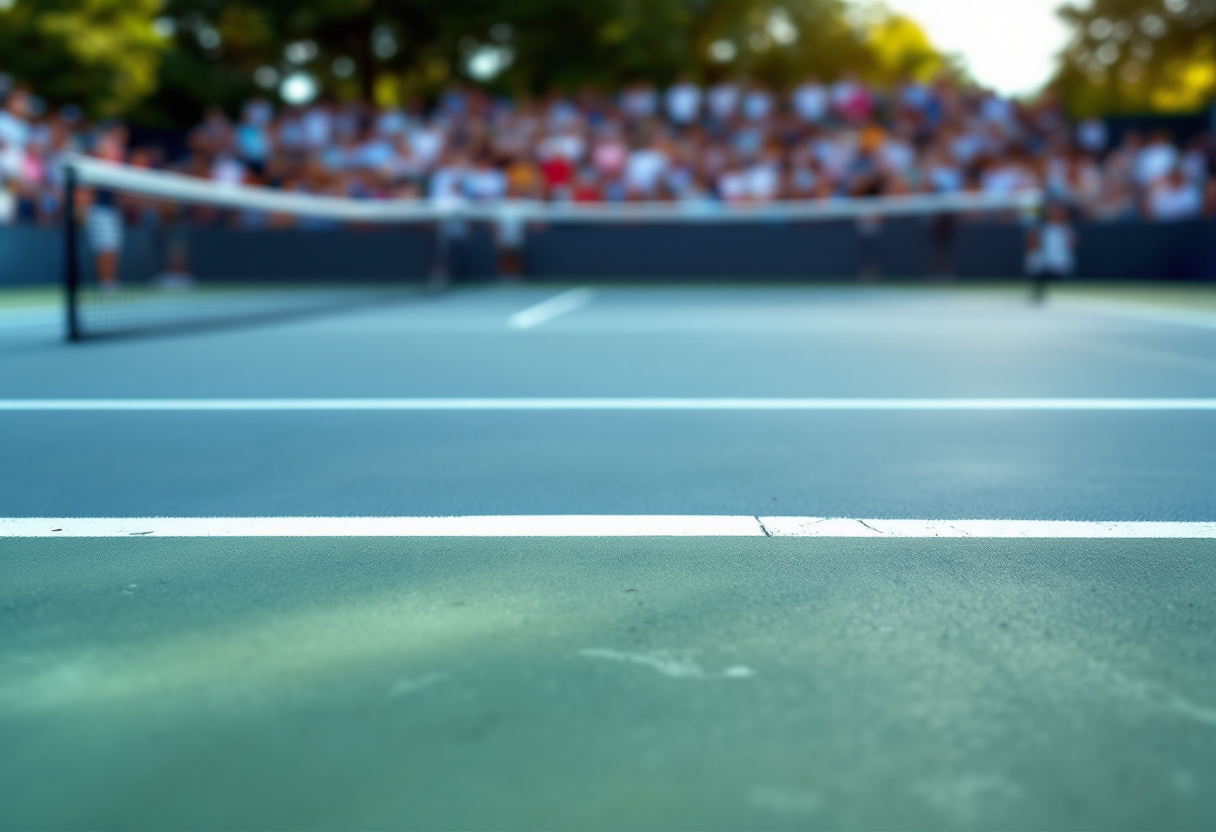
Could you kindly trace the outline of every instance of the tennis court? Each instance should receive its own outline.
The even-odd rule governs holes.
[[[1216,803],[1216,315],[1210,290],[1059,290],[1043,308],[1028,304],[1025,286],[648,286],[601,284],[464,288],[224,329],[64,344],[58,310],[30,295],[5,310],[0,335],[1,515],[0,777],[9,785],[0,815],[3,828],[991,828],[1211,828]]]

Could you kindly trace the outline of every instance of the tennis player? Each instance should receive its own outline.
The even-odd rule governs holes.
[[[1047,205],[1042,223],[1032,229],[1028,239],[1027,270],[1033,278],[1033,301],[1041,304],[1045,299],[1048,281],[1066,279],[1074,272],[1076,236],[1071,224],[1067,209],[1061,203],[1055,202]]]

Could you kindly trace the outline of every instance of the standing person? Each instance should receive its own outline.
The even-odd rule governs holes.
[[[1066,209],[1061,203],[1051,203],[1046,208],[1044,221],[1037,227],[1031,229],[1028,241],[1027,268],[1033,279],[1033,302],[1040,305],[1045,300],[1048,281],[1065,279],[1071,275],[1075,266],[1076,237]]]
[[[87,208],[86,230],[89,242],[95,257],[96,274],[99,285],[104,291],[118,288],[119,266],[119,255],[124,239],[123,219],[114,192],[106,189],[98,189],[93,192]],[[93,156],[111,162],[123,162],[125,154],[126,133],[123,127],[110,127],[97,136]]]

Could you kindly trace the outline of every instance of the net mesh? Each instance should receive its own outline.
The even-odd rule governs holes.
[[[83,338],[267,319],[416,296],[460,279],[504,277],[533,279],[730,277],[744,280],[947,276],[958,272],[968,250],[1005,246],[1008,264],[1021,257],[1020,228],[1041,203],[1039,193],[929,195],[736,205],[707,202],[586,204],[507,202],[491,204],[352,199],[215,183],[177,174],[139,169],[83,157],[70,160],[68,178],[77,210],[66,213],[68,254],[65,275],[70,337]]]

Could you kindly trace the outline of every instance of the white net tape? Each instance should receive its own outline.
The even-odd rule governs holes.
[[[280,191],[264,187],[218,183],[172,172],[143,169],[81,156],[72,156],[64,163],[73,169],[81,184],[149,197],[247,211],[258,211],[353,222],[437,221],[455,219],[496,221],[506,219],[552,223],[681,223],[818,221],[903,216],[1005,212],[1032,212],[1044,202],[1042,192],[1031,190],[1007,194],[974,193],[927,194],[737,205],[709,202],[548,203],[533,201],[507,201],[488,203],[384,199],[355,199]]]

